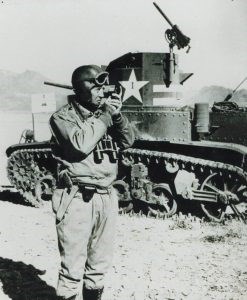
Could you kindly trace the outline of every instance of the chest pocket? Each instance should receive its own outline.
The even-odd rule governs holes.
[[[107,154],[111,163],[116,163],[118,158],[118,149],[117,145],[109,135],[105,134],[101,140],[98,143],[93,151],[94,155],[94,159],[95,163],[100,164],[104,158],[104,154]]]

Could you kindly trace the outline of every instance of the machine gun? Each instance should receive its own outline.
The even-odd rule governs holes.
[[[160,13],[165,19],[172,28],[165,31],[165,36],[169,44],[170,49],[172,49],[175,45],[179,49],[186,47],[188,47],[186,51],[186,53],[188,53],[190,49],[190,44],[189,46],[190,40],[190,38],[183,34],[177,25],[173,25],[173,24],[170,20],[161,9],[154,1],[153,3],[154,5]]]
[[[165,37],[169,44],[169,53],[166,54],[163,60],[164,78],[164,82],[167,88],[172,84],[181,84],[193,74],[191,73],[185,74],[183,76],[178,68],[178,55],[172,52],[175,45],[179,49],[186,47],[188,47],[186,52],[188,53],[190,48],[189,44],[190,42],[190,38],[183,34],[176,24],[175,26],[157,4],[154,1],[153,3],[156,8],[165,19],[172,28],[165,31]]]
[[[237,86],[233,91],[226,96],[224,100],[219,102],[215,102],[212,108],[212,111],[226,111],[239,110],[239,107],[237,103],[233,101],[229,101],[233,96],[238,89],[247,79],[247,77],[245,77]]]
[[[229,101],[237,90],[247,79],[247,77],[245,77],[237,86],[232,92],[233,93],[229,93],[224,100],[224,102]]]

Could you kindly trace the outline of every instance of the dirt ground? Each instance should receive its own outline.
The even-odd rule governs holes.
[[[247,299],[247,233],[246,226],[239,221],[229,221],[224,225],[201,223],[197,221],[178,219],[158,220],[149,218],[124,215],[118,217],[118,222],[113,263],[106,279],[106,285],[103,300],[124,300],[207,299]],[[5,194],[0,203],[0,299],[27,300],[49,300],[54,298],[59,260],[53,214],[49,202],[39,209],[10,202],[19,198],[14,194]]]

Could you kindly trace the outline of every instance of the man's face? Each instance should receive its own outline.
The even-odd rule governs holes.
[[[99,107],[104,97],[104,85],[99,86],[94,84],[94,83],[88,81],[84,81],[81,83],[81,87],[77,93],[78,98],[79,97],[78,102],[82,105],[89,109],[89,110],[94,111]]]
[[[87,66],[83,69],[82,65],[82,72],[74,76],[74,80],[72,74],[72,82],[74,90],[77,96],[77,101],[83,106],[84,106],[91,111],[95,111],[100,105],[104,96],[104,91],[105,87],[109,82],[108,73],[101,71],[100,67],[92,66]]]

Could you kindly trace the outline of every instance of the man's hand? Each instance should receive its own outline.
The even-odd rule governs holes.
[[[122,95],[122,90],[121,88],[119,95],[118,93],[114,93],[108,98],[106,100],[104,104],[105,108],[106,111],[110,113],[111,116],[118,115],[120,112],[122,107],[122,103],[121,99]]]

